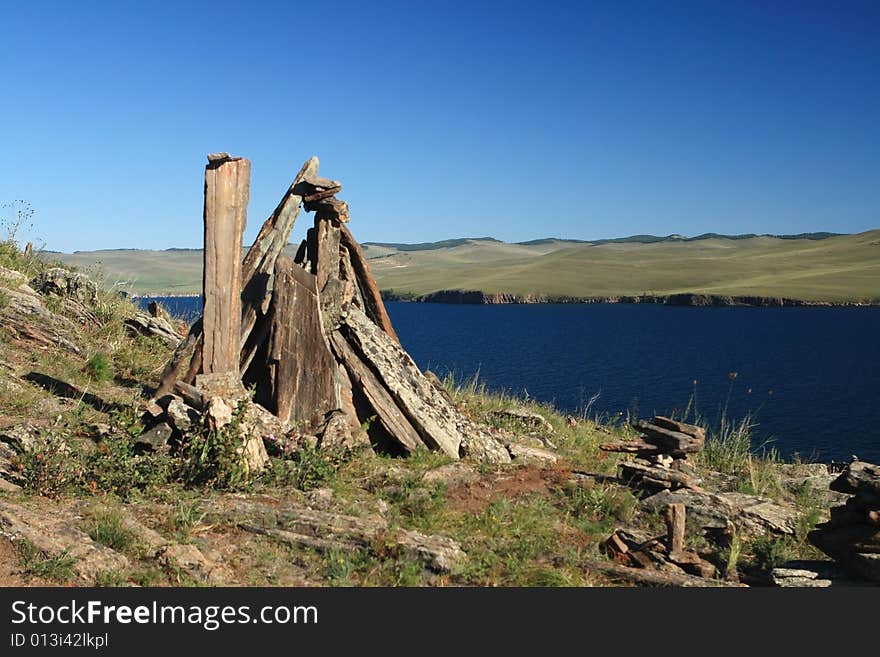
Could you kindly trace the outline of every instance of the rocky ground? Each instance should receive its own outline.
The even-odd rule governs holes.
[[[664,513],[670,503],[686,505],[688,549],[716,567],[710,583],[819,586],[854,581],[808,543],[807,534],[845,499],[828,489],[837,474],[821,464],[784,464],[742,451],[743,433],[709,437],[705,451],[687,458],[694,486],[645,491],[619,477],[621,456],[600,451],[600,443],[634,437],[629,425],[563,416],[554,409],[446,381],[446,394],[473,421],[497,437],[513,457],[511,464],[483,465],[423,451],[408,459],[384,456],[367,447],[271,449],[269,465],[260,476],[224,477],[219,462],[195,462],[179,443],[192,439],[184,431],[158,437],[144,432],[143,415],[163,364],[185,328],[156,313],[141,313],[130,303],[102,290],[84,276],[51,267],[6,243],[0,250],[0,585],[477,585],[626,585],[640,581],[609,558],[605,542],[617,531],[649,541],[664,534]],[[700,584],[699,579],[672,564],[662,572],[683,585]]]

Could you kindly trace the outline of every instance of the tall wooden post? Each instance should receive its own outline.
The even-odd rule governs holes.
[[[249,198],[250,160],[223,153],[209,155],[205,173],[204,222],[203,326],[204,338],[201,371],[206,374],[238,372],[240,357],[242,241],[246,220],[246,210]]]

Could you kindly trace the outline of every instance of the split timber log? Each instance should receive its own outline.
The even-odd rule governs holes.
[[[701,489],[694,478],[683,473],[660,467],[655,467],[632,462],[624,462],[619,464],[622,480],[626,482],[637,482],[643,480],[688,488],[699,492]]]
[[[663,416],[654,416],[653,423],[658,426],[665,429],[689,435],[699,440],[705,440],[706,435],[704,428],[696,425],[688,424]]]
[[[252,361],[259,346],[266,338],[265,332],[252,337],[257,318],[267,312],[272,277],[276,260],[286,246],[302,201],[302,183],[305,178],[316,175],[319,164],[318,157],[312,157],[302,167],[275,210],[265,221],[241,265],[241,344],[240,369],[243,374]],[[159,397],[169,392],[180,377],[182,364],[189,357],[189,368],[182,380],[191,384],[202,370],[203,331],[201,317],[191,328],[190,333],[171,359],[163,372],[155,397]]]
[[[696,437],[683,433],[670,430],[643,420],[639,420],[632,425],[644,435],[644,440],[660,447],[670,452],[674,455],[678,454],[682,455],[702,451],[706,440],[701,437]]]
[[[302,202],[303,182],[306,178],[316,176],[319,164],[318,157],[312,157],[302,166],[279,204],[263,225],[246,257],[242,266],[242,307],[241,338],[242,342],[241,371],[245,372],[260,342],[249,339],[259,316],[267,313],[273,273],[277,259],[287,244]]]
[[[351,233],[347,226],[341,225],[341,243],[347,250],[350,258],[350,262],[356,275],[364,305],[364,313],[399,345],[400,341],[394,329],[383,302],[377,285],[373,277],[367,260],[360,246]]]
[[[206,399],[201,391],[197,388],[184,382],[179,381],[174,384],[173,388],[174,392],[180,396],[188,406],[200,412],[204,411],[207,405]]]
[[[246,210],[249,198],[250,161],[243,158],[232,158],[226,154],[210,155],[205,175],[204,221],[203,322],[204,342],[202,358],[202,371],[206,373],[221,373],[239,369],[241,314],[241,275],[242,267],[241,250],[242,238],[246,222]]]
[[[193,353],[202,337],[202,318],[199,318],[191,327],[185,339],[179,343],[171,358],[164,368],[160,378],[160,384],[154,394],[155,399],[161,397],[169,393],[173,388],[175,383],[181,378],[180,374],[184,363],[192,362]]]
[[[613,579],[627,581],[652,586],[677,587],[744,587],[747,585],[711,579],[690,575],[666,572],[643,568],[634,568],[615,564],[609,561],[585,560],[581,565],[586,569],[600,572]]]
[[[686,509],[684,503],[672,503],[667,506],[666,515],[665,519],[667,528],[667,542],[668,550],[670,554],[680,553],[684,551],[685,545],[686,513]]]
[[[331,354],[321,328],[319,302],[314,276],[296,266],[290,258],[282,256],[277,259],[275,269],[275,284],[270,308],[271,324],[268,352],[268,383],[275,412],[280,421],[311,430],[316,430],[327,412],[340,407],[335,392],[336,363]]]
[[[315,220],[314,232],[316,243],[316,260],[314,264],[315,268],[316,285],[321,305],[321,318],[326,336],[339,326],[342,313],[342,283],[340,279],[340,238],[341,234],[339,222],[333,219],[325,219],[318,216]]]
[[[600,445],[600,450],[609,452],[628,453],[634,453],[640,455],[654,455],[662,453],[662,450],[657,446],[642,440],[635,440],[618,443],[608,443]]]
[[[357,386],[363,398],[354,400],[355,408],[360,407],[361,411],[357,417],[362,421],[367,421],[370,417],[375,416],[383,434],[376,439],[380,443],[387,438],[393,441],[409,455],[424,446],[419,434],[401,411],[390,394],[339,332],[335,331],[331,336],[331,344],[338,359],[344,366],[353,384]]]
[[[347,223],[350,219],[350,211],[347,203],[331,196],[309,203],[305,203],[304,206],[307,211],[315,211],[317,217],[327,219],[331,218],[342,223]]]
[[[340,273],[342,289],[341,296],[342,294],[341,305],[343,311],[347,311],[348,307],[352,304],[363,311],[364,308],[363,296],[362,298],[357,277],[352,266],[350,256],[348,250],[344,246],[340,246]]]
[[[376,373],[428,447],[441,450],[452,458],[459,458],[459,448],[461,444],[461,434],[457,425],[460,414],[421,372],[406,351],[395,341],[372,322],[359,309],[351,308],[344,320],[348,338],[363,358]]]

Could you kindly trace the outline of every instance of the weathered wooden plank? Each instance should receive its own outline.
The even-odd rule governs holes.
[[[396,442],[407,453],[412,453],[425,446],[419,434],[401,411],[391,395],[346,340],[338,331],[334,331],[330,339],[334,352],[347,371],[353,384],[363,396],[371,411],[361,411],[362,420],[366,422],[371,412],[375,412],[376,420],[387,435]]]
[[[204,224],[203,320],[204,342],[202,358],[202,371],[206,373],[227,372],[239,368],[241,321],[242,238],[246,222],[246,212],[249,196],[250,162],[243,158],[221,156],[210,156],[205,175]]]
[[[674,454],[683,454],[699,452],[704,448],[705,439],[674,431],[661,427],[643,420],[639,420],[633,424],[634,428],[643,434],[646,441],[656,445]]]
[[[637,482],[642,479],[650,479],[660,482],[665,482],[692,489],[697,491],[701,490],[694,478],[683,473],[660,467],[654,467],[633,462],[624,462],[619,464],[621,475],[621,479],[626,482]]]
[[[399,407],[403,411],[426,445],[441,450],[453,458],[459,458],[459,449],[462,437],[457,422],[462,419],[459,413],[420,371],[406,351],[356,308],[350,308],[344,320],[347,331],[347,337],[389,391]]]
[[[314,211],[318,217],[322,218],[333,219],[342,223],[347,223],[350,219],[350,213],[348,203],[340,200],[332,196],[328,196],[303,204],[307,211]]]
[[[334,376],[336,365],[322,332],[318,299],[314,276],[305,271],[285,255],[276,260],[275,283],[270,311],[272,320],[269,336],[268,362],[274,410],[280,420],[304,430],[313,430],[318,427],[326,413],[339,407],[339,402],[335,398]]]
[[[616,564],[609,561],[585,560],[580,563],[586,570],[599,572],[613,579],[627,581],[650,586],[681,587],[746,587],[741,584],[683,574],[665,572],[643,568],[633,568]]]
[[[362,298],[364,302],[364,311],[368,317],[396,342],[400,342],[385,308],[381,295],[366,258],[360,246],[344,223],[341,227],[341,244],[347,249],[353,269],[356,275]]]
[[[340,277],[342,285],[342,298],[341,305],[344,311],[352,304],[362,310],[364,309],[364,304],[351,261],[348,249],[340,245]]]
[[[600,445],[600,450],[609,452],[622,453],[633,453],[641,455],[652,455],[661,453],[661,449],[657,446],[642,440],[634,440],[617,443],[605,443]]]
[[[184,363],[189,363],[197,344],[202,338],[202,318],[199,318],[191,327],[185,339],[178,345],[160,376],[160,382],[154,394],[155,399],[167,394],[173,389],[175,382],[179,380]]]
[[[207,405],[206,400],[202,392],[198,388],[180,381],[176,381],[173,386],[173,391],[182,398],[187,405],[199,411],[203,411]]]
[[[699,440],[705,440],[706,433],[704,428],[699,426],[682,422],[663,416],[654,416],[653,420],[653,424],[665,429],[689,435]]]
[[[685,545],[686,509],[684,503],[672,503],[667,506],[666,514],[665,518],[667,530],[667,545],[670,553],[679,553],[684,551]]]
[[[242,307],[241,338],[243,347],[240,362],[240,370],[244,373],[259,345],[258,341],[250,339],[258,318],[267,312],[270,300],[273,274],[276,260],[287,244],[302,202],[303,182],[306,178],[317,175],[319,162],[317,157],[312,157],[303,165],[272,214],[265,221],[246,256],[242,265]]]
[[[316,281],[322,313],[322,318],[325,334],[328,335],[339,326],[343,311],[342,306],[343,294],[342,283],[340,277],[340,224],[335,220],[316,217],[314,229],[317,250],[316,275]]]

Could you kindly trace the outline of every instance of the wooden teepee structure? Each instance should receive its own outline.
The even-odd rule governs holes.
[[[240,398],[246,388],[254,389],[254,401],[272,414],[285,429],[315,436],[320,441],[339,443],[367,426],[371,445],[391,453],[408,454],[422,448],[441,450],[453,458],[468,456],[498,463],[511,459],[505,447],[482,428],[470,422],[455,407],[444,390],[424,376],[400,344],[363,251],[348,228],[349,205],[336,198],[342,183],[319,177],[316,156],[306,162],[242,259],[242,242],[249,196],[250,161],[224,153],[209,155],[205,173],[203,313],[165,367],[156,398],[172,392],[199,405],[211,397]],[[293,259],[283,253],[301,206],[314,214],[314,223]]]

